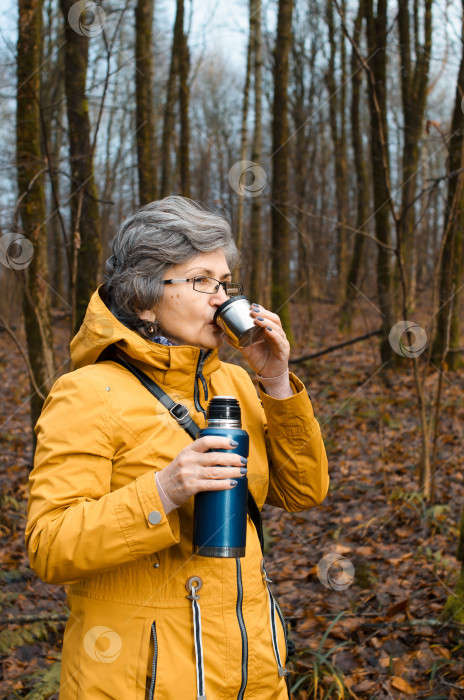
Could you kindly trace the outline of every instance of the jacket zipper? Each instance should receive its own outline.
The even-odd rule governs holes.
[[[236,607],[237,617],[242,639],[242,662],[241,666],[242,672],[242,679],[240,689],[236,700],[241,700],[243,699],[247,683],[248,667],[248,644],[246,628],[244,622],[242,610],[243,594],[243,587],[241,573],[241,566],[240,559],[236,557],[237,579],[237,603]]]
[[[206,382],[202,372],[203,367],[206,360],[212,352],[212,350],[205,351],[200,349],[200,352],[195,373],[194,386],[194,403],[196,411],[202,412],[206,419],[206,412],[201,405],[199,399],[199,393],[198,380],[201,379],[205,395],[205,401],[209,400],[208,399],[208,391]]]
[[[149,694],[149,700],[153,700],[156,681],[157,665],[158,649],[156,629],[156,623],[157,622],[153,621],[151,628],[153,638],[154,648],[153,658],[152,665],[152,674],[150,687]]]

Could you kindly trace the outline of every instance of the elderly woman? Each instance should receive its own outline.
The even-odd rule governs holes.
[[[213,322],[214,311],[242,287],[230,279],[239,256],[227,220],[185,198],[172,196],[145,206],[121,225],[114,240],[105,283],[92,295],[83,325],[70,345],[75,370],[59,378],[49,394],[36,427],[37,447],[31,476],[26,541],[31,566],[45,582],[67,585],[70,616],[64,634],[60,699],[177,700],[251,698],[279,700],[288,697],[285,668],[287,635],[282,617],[270,591],[256,527],[248,516],[246,554],[243,558],[210,558],[192,553],[193,496],[202,491],[232,489],[245,472],[258,509],[265,503],[294,512],[322,503],[328,488],[327,459],[320,431],[304,384],[288,371],[289,345],[278,316],[256,304],[249,308],[255,323],[266,328],[262,339],[240,351],[259,378],[260,399],[246,370],[217,358],[225,335]],[[174,401],[185,404],[198,427],[204,427],[208,399],[217,394],[237,397],[242,411],[242,426],[250,436],[249,461],[229,451],[231,444],[225,437],[209,436],[194,440],[128,369],[112,359],[114,351],[157,383]]]

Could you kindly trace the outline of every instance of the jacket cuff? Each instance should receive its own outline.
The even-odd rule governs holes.
[[[277,399],[265,393],[264,387],[259,383],[259,392],[268,423],[273,425],[273,434],[276,435],[280,433],[284,434],[290,428],[296,430],[294,432],[307,434],[312,432],[318,428],[318,424],[315,418],[313,409],[309,395],[303,383],[290,371],[289,376],[290,385],[293,391],[293,396],[282,399]]]
[[[177,509],[166,515],[156,484],[154,471],[150,470],[135,480],[138,503],[133,505],[138,512],[131,513],[131,504],[115,498],[115,507],[120,526],[132,555],[136,558],[170,547],[180,541],[180,527]]]

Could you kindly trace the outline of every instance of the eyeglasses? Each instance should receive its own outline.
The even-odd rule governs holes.
[[[212,294],[218,291],[221,285],[228,296],[234,296],[242,294],[243,289],[243,285],[239,283],[224,281],[222,282],[214,278],[202,276],[196,276],[196,277],[181,279],[171,279],[162,281],[165,284],[175,284],[185,282],[193,282],[193,289],[201,293]]]

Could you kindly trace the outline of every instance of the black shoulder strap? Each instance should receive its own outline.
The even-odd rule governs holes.
[[[180,403],[175,403],[163,389],[142,371],[119,356],[115,356],[110,359],[118,363],[131,372],[151,394],[157,398],[168,410],[176,421],[184,428],[193,439],[196,439],[199,428],[190,415],[187,407]]]
[[[174,402],[169,396],[158,384],[142,371],[127,361],[116,353],[109,355],[100,356],[99,361],[110,360],[119,364],[132,373],[150,393],[162,403],[166,407],[173,417],[190,436],[195,439],[200,428],[191,417],[187,407],[180,403]],[[257,505],[250,491],[248,491],[248,512],[257,532],[261,547],[262,552],[264,553],[264,540],[261,514]]]

